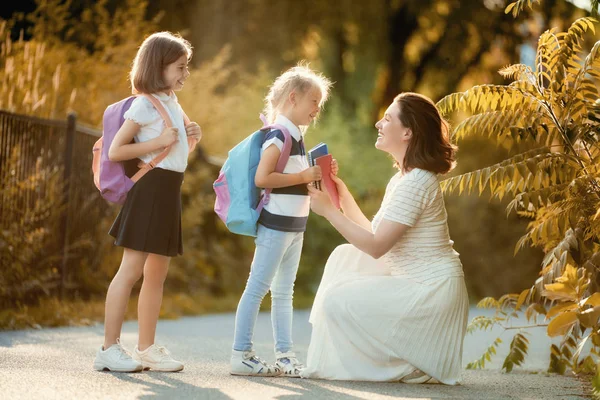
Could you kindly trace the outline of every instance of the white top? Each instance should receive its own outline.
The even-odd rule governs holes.
[[[164,93],[158,93],[152,95],[160,100],[167,111],[172,121],[174,127],[178,128],[179,140],[173,144],[169,153],[156,167],[183,173],[186,170],[189,150],[182,109],[178,102],[176,95],[173,92],[170,96]],[[159,136],[166,127],[165,123],[159,113],[148,99],[143,96],[138,96],[132,103],[130,108],[124,113],[124,118],[131,120],[141,126],[139,133],[134,138],[135,142],[145,142],[153,139]],[[138,157],[143,161],[148,163],[162,152],[160,150]]]
[[[447,223],[447,218],[442,191],[436,174],[429,171],[415,168],[403,176],[399,173],[390,180],[380,209],[372,221],[373,231],[377,229],[382,219],[400,223],[410,227],[402,237],[383,258],[390,268],[392,275],[400,275],[408,277],[418,282],[426,283],[443,277],[456,276],[463,276],[462,265],[450,239]]]
[[[269,202],[265,206],[260,223],[272,229],[288,231],[304,231],[310,210],[310,200],[305,183],[295,186],[272,189]],[[290,156],[283,172],[285,174],[299,173],[306,170],[309,166],[303,141],[303,137],[298,127],[286,117],[280,114],[276,118],[275,123],[286,127],[292,137],[292,142]],[[283,133],[275,129],[267,133],[260,154],[269,147],[273,145],[277,146],[281,152],[283,148],[284,138]]]

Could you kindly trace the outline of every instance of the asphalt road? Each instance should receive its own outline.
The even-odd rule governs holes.
[[[514,331],[507,331],[501,336],[504,340],[498,355],[485,371],[464,370],[462,385],[453,387],[441,385],[409,385],[396,383],[342,382],[279,378],[255,378],[235,377],[228,375],[228,365],[234,325],[234,314],[219,314],[159,322],[157,342],[166,345],[176,357],[185,363],[185,370],[179,373],[165,373],[147,372],[131,374],[97,372],[91,369],[95,353],[102,342],[103,326],[82,327],[0,332],[0,399],[213,399],[217,400],[240,399],[325,399],[329,400],[372,399],[578,399],[585,398],[583,386],[576,378],[544,374],[549,358],[549,341],[542,328],[535,329],[529,337],[531,341],[530,354],[524,366],[509,374],[499,372]],[[273,361],[270,314],[262,313],[259,317],[255,339],[255,348],[260,357]],[[465,342],[464,365],[479,357],[500,331],[496,330],[468,335]],[[307,311],[296,311],[294,325],[294,337],[297,354],[304,360],[310,337],[310,327]],[[132,349],[136,342],[136,322],[127,322],[121,339],[125,346]],[[483,314],[481,310],[472,309],[471,316]]]

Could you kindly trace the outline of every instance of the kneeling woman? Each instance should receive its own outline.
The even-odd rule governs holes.
[[[326,193],[310,188],[311,206],[314,212],[325,217],[350,242],[337,248],[330,256],[316,297],[310,319],[313,329],[306,367],[301,377],[338,380],[399,381],[410,383],[433,383],[456,384],[460,378],[463,344],[468,314],[468,299],[461,262],[449,236],[445,206],[437,174],[447,173],[454,165],[455,148],[449,142],[448,126],[431,100],[415,93],[404,93],[397,96],[377,125],[378,133],[376,148],[392,155],[399,170],[389,181],[381,207],[372,222],[366,218],[343,182],[332,174],[340,193],[342,213],[333,206]]]

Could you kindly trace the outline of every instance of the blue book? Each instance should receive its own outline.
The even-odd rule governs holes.
[[[312,148],[308,151],[308,158],[309,164],[311,167],[316,165],[316,159],[322,156],[329,154],[328,152],[328,148],[326,144],[322,142]],[[320,190],[321,189],[320,185],[320,181],[316,181],[318,182],[315,182],[315,187]]]

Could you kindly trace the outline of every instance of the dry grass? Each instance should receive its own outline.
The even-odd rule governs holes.
[[[0,312],[0,330],[40,329],[49,327],[70,326],[85,326],[103,322],[104,314],[104,300],[93,300],[89,301],[77,300],[62,301],[56,298],[42,299],[37,306],[22,305],[17,307],[4,310]],[[183,293],[164,295],[160,316],[161,319],[176,319],[180,317],[230,312],[235,312],[240,298],[236,295],[229,295],[218,298],[204,294],[190,295]],[[310,308],[314,298],[309,295],[295,296],[294,302],[295,308],[300,309]],[[126,320],[135,320],[137,316],[137,298],[132,296],[126,315]],[[270,309],[270,301],[265,299],[260,310],[265,311]]]

